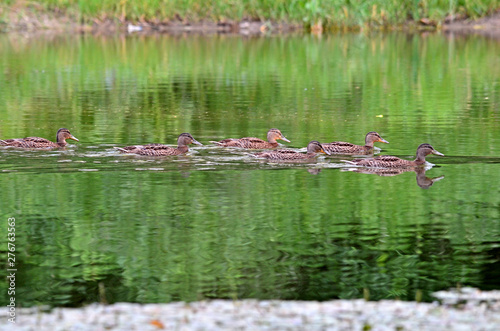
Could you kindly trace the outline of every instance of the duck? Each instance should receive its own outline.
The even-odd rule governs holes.
[[[317,141],[311,141],[308,145],[306,154],[291,150],[286,149],[276,150],[267,151],[253,154],[254,157],[261,158],[265,158],[270,160],[281,161],[307,160],[312,159],[318,156],[318,153],[323,153],[329,155],[331,154],[324,149],[322,145]]]
[[[12,139],[0,140],[0,145],[5,146],[9,146],[19,148],[36,149],[58,148],[67,146],[66,138],[67,139],[78,141],[80,140],[73,136],[67,128],[61,128],[57,131],[56,138],[56,142],[53,142],[47,139],[39,137],[35,137],[17,138]]]
[[[178,138],[177,143],[178,143],[177,148],[168,146],[163,144],[134,145],[121,148],[119,146],[114,148],[124,153],[140,155],[149,156],[172,156],[184,154],[188,151],[188,145],[191,144],[202,145],[201,143],[194,139],[190,133],[181,133]]]
[[[247,137],[236,139],[226,139],[219,141],[210,141],[218,146],[227,147],[237,147],[251,149],[266,149],[275,148],[279,146],[276,140],[282,140],[287,142],[291,142],[286,138],[284,136],[279,129],[273,128],[268,131],[267,136],[267,141],[258,138],[252,137]]]
[[[374,145],[375,142],[390,143],[384,139],[375,131],[371,131],[366,134],[365,139],[365,144],[364,146],[352,144],[352,143],[337,141],[338,142],[326,143],[322,144],[323,147],[332,154],[354,154],[361,155],[373,153]]]
[[[398,158],[399,157],[385,155],[372,158],[356,159],[348,161],[349,160],[341,160],[344,162],[354,165],[367,167],[390,168],[403,168],[416,167],[425,165],[425,157],[430,154],[441,156],[445,155],[435,150],[429,143],[425,143],[418,146],[416,153],[416,159],[412,161]]]

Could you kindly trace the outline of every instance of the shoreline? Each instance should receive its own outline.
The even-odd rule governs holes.
[[[408,302],[395,300],[367,301],[361,299],[324,301],[326,302],[307,301],[263,300],[248,299],[242,300],[212,300],[187,303],[179,302],[160,304],[115,303],[110,305],[94,304],[79,308],[55,308],[49,311],[39,307],[25,308],[18,308],[14,310],[16,330],[158,330],[163,329],[172,330],[327,330],[453,330],[500,330],[500,290],[483,291],[473,288],[463,288],[436,292],[432,295],[439,301],[428,303]],[[0,318],[5,322],[0,324],[0,330],[11,330],[14,324],[7,321],[13,317],[6,306],[0,309]]]
[[[143,21],[139,22],[107,18],[102,19],[94,18],[91,24],[80,21],[62,12],[53,12],[42,10],[33,10],[22,7],[18,9],[6,7],[0,7],[0,17],[5,17],[0,22],[0,33],[30,33],[47,32],[57,34],[65,33],[94,34],[104,35],[109,34],[137,33],[144,34],[177,34],[181,33],[258,35],[300,33],[309,33],[319,35],[332,32],[361,32],[365,31],[386,32],[392,31],[415,32],[442,32],[448,34],[481,35],[495,39],[500,39],[500,9],[490,15],[473,20],[462,17],[447,17],[442,23],[425,19],[417,21],[408,21],[402,24],[376,26],[367,24],[356,26],[324,26],[320,24],[309,26],[302,24],[264,20],[257,21],[249,20],[236,21],[232,20],[216,21],[188,21],[180,19],[160,22]]]
[[[222,300],[201,301],[190,303],[149,304],[117,303],[110,305],[94,304],[80,308],[56,308],[49,312],[42,312],[35,308],[18,309],[15,326],[16,330],[156,330],[307,330],[440,330],[498,330],[500,326],[500,305],[497,301],[495,305],[465,305],[459,308],[433,303],[424,303],[393,301],[338,300],[323,302],[269,300],[269,301],[248,300]],[[0,324],[0,330],[12,330],[13,324],[7,321],[9,312],[4,308],[0,308],[0,317],[4,322]]]

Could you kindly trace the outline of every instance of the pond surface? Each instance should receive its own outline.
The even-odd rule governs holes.
[[[500,289],[500,43],[479,37],[452,37],[440,35],[356,34],[313,36],[274,36],[255,38],[235,36],[147,36],[103,37],[79,36],[33,37],[0,34],[0,139],[40,136],[54,140],[57,129],[66,126],[77,139],[64,150],[47,151],[0,149],[0,214],[2,222],[2,252],[6,255],[8,217],[16,219],[16,297],[19,305],[76,306],[91,302],[151,302],[190,301],[211,298],[241,298],[323,300],[369,296],[373,300],[392,298],[430,300],[430,292],[457,286],[474,286],[484,289]],[[296,164],[269,163],[251,157],[253,151],[216,147],[209,141],[250,136],[264,138],[269,128],[279,128],[291,142],[282,145],[302,151],[310,140],[363,143],[366,132],[376,131],[391,144],[378,144],[380,154],[412,159],[419,144],[430,143],[446,157],[430,156],[426,159],[435,166],[424,172],[383,176],[346,171],[343,161],[351,156],[321,157],[315,162]],[[175,144],[181,132],[190,132],[203,146],[193,146],[185,157],[147,158],[120,154],[114,147],[151,143]],[[5,305],[8,283],[0,285]]]

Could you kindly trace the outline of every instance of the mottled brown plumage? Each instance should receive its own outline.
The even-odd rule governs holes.
[[[261,149],[274,148],[278,146],[277,140],[283,140],[287,142],[291,142],[284,137],[280,130],[273,128],[268,131],[267,136],[267,141],[262,140],[258,138],[252,137],[248,137],[237,139],[226,139],[219,141],[211,141],[211,142],[220,146],[227,147],[235,147],[251,149]]]
[[[259,153],[255,153],[254,156],[260,158],[265,158],[270,160],[283,161],[306,160],[314,158],[319,155],[316,153],[324,153],[329,155],[329,152],[325,151],[321,144],[317,141],[311,141],[308,145],[306,154],[287,149],[277,150],[268,151]]]
[[[380,156],[373,158],[357,159],[349,161],[343,160],[344,162],[355,165],[367,167],[390,168],[397,168],[414,167],[421,166],[425,164],[425,157],[430,154],[436,154],[434,155],[444,156],[443,154],[437,151],[429,144],[421,144],[417,149],[416,155],[416,159],[414,161],[404,160],[394,156]]]
[[[321,145],[332,154],[351,154],[360,155],[369,154],[373,153],[374,143],[375,142],[390,143],[382,138],[380,136],[377,132],[372,132],[367,133],[365,137],[365,144],[364,146],[352,144],[351,143],[338,141],[339,142],[325,143]]]
[[[41,149],[54,148],[65,147],[67,144],[66,139],[71,139],[76,141],[80,141],[71,134],[69,130],[65,128],[58,129],[56,136],[56,141],[58,142],[53,142],[47,139],[39,137],[32,137],[20,138],[12,139],[0,140],[0,145],[14,147],[18,148],[33,149]]]
[[[124,148],[114,147],[122,152],[132,154],[142,155],[147,156],[173,156],[183,154],[188,151],[188,145],[193,143],[199,145],[203,145],[197,141],[193,138],[191,134],[187,133],[182,133],[178,138],[178,144],[177,148],[171,147],[166,145],[160,144],[137,145],[122,147]]]

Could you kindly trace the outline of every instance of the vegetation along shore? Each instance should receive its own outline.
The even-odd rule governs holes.
[[[104,0],[100,1],[86,0],[40,0],[36,1],[14,0],[4,0],[0,5],[0,31],[36,31],[41,30],[70,31],[112,31],[132,29],[155,31],[187,30],[194,31],[252,32],[304,30],[318,33],[327,30],[396,29],[437,29],[470,30],[489,30],[500,27],[500,4],[498,0],[476,0],[470,1],[448,0],[421,1],[379,0],[340,0],[336,1],[316,0],[267,0],[239,1],[219,0],[210,2],[183,0],[147,0],[125,1]]]

